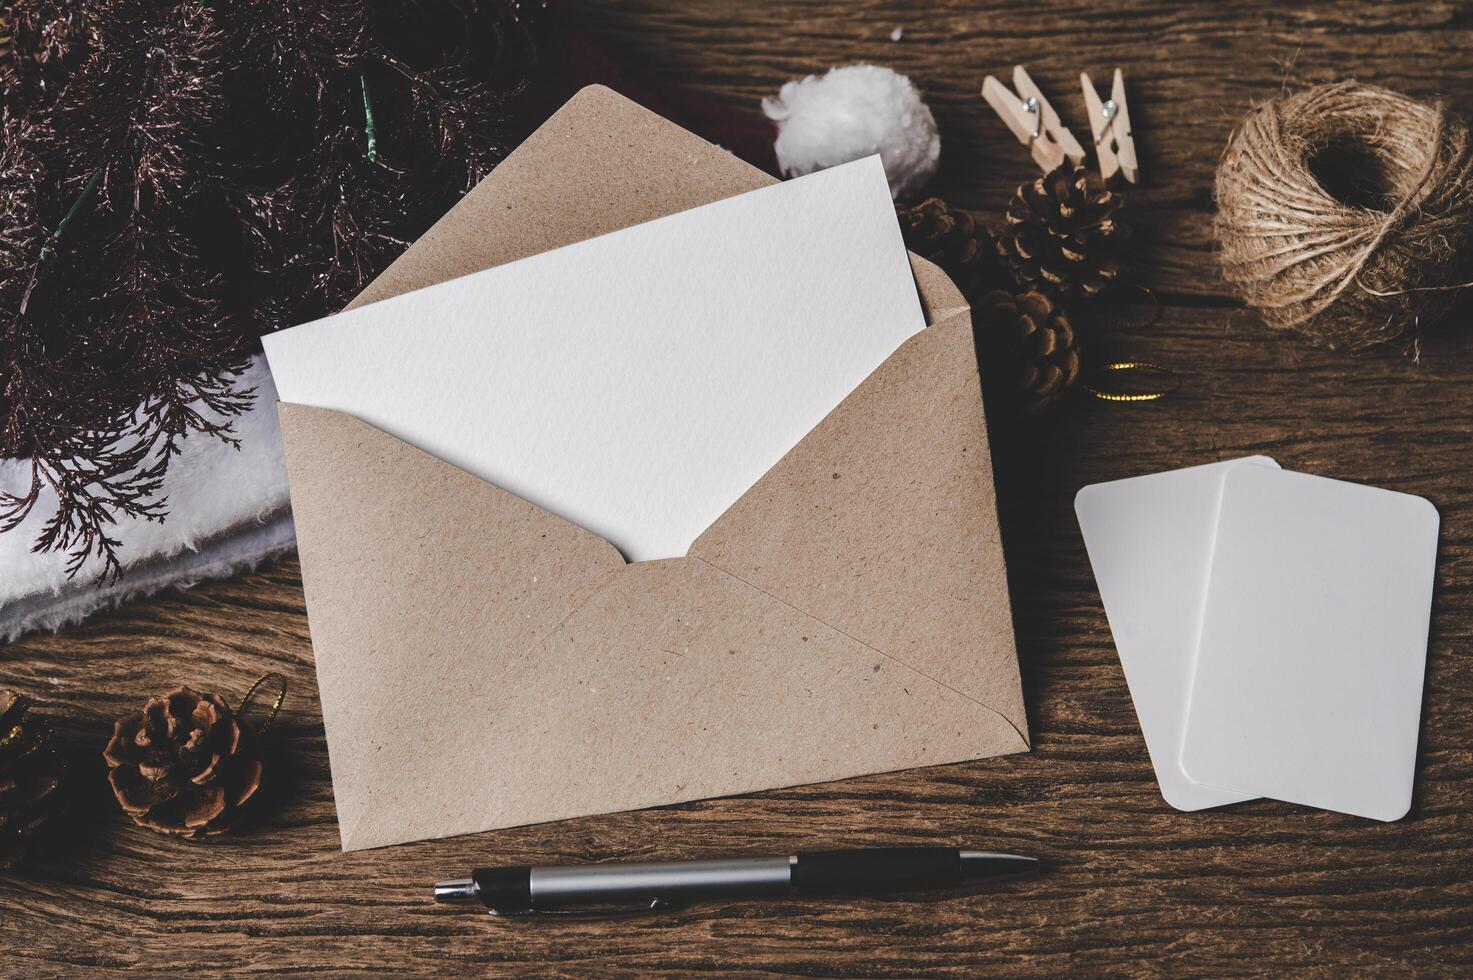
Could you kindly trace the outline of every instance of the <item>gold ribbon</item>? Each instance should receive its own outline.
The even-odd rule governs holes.
[[[259,689],[268,681],[274,681],[279,688],[279,692],[265,719],[256,731],[257,736],[264,736],[276,718],[285,700],[288,684],[286,679],[281,673],[269,672],[258,678],[250,687],[242,698],[235,712],[237,718],[242,718],[246,708]]]
[[[1153,362],[1138,360],[1123,360],[1104,364],[1093,372],[1095,383],[1083,382],[1082,386],[1090,395],[1103,401],[1124,403],[1157,401],[1178,390],[1181,382],[1179,376],[1169,368]],[[1130,390],[1108,389],[1098,386],[1101,377],[1109,375],[1131,375],[1133,374],[1152,376],[1158,381],[1155,385],[1140,384],[1128,386]],[[1162,305],[1154,290],[1144,286],[1134,286],[1150,301],[1152,308],[1149,318],[1138,323],[1116,324],[1120,326],[1139,328],[1152,326],[1158,321],[1162,312]]]
[[[1121,391],[1117,390],[1102,390],[1087,382],[1082,386],[1089,394],[1103,401],[1116,402],[1145,402],[1159,400],[1176,391],[1180,386],[1180,377],[1169,368],[1152,362],[1142,361],[1118,361],[1101,366],[1098,370],[1098,375],[1139,373],[1157,376],[1160,380],[1159,385],[1140,390]]]

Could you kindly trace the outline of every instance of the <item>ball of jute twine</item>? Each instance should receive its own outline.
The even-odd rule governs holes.
[[[1447,310],[1460,288],[1468,287],[1473,243],[1473,154],[1466,125],[1440,103],[1423,103],[1383,88],[1348,81],[1306,89],[1256,107],[1230,139],[1216,175],[1217,227],[1225,276],[1273,328],[1298,330],[1323,346],[1356,350],[1416,333]]]

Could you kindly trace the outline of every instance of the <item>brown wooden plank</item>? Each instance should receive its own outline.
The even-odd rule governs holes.
[[[1270,332],[1226,295],[1210,251],[1210,185],[1217,154],[1243,108],[1278,91],[1287,64],[1296,83],[1353,75],[1423,94],[1442,93],[1473,115],[1473,10],[1465,3],[1016,3],[813,0],[798,4],[641,0],[579,9],[632,58],[748,106],[790,76],[853,60],[879,60],[911,73],[926,90],[944,131],[944,170],[933,189],[959,204],[996,210],[1030,165],[976,95],[982,76],[1023,60],[1072,125],[1082,128],[1075,74],[1125,67],[1147,184],[1133,195],[1139,279],[1167,301],[1156,326],[1117,329],[1104,340],[1109,354],[1149,356],[1182,372],[1183,391],[1161,404],[1122,406],[1078,400],[1042,420],[991,419],[1034,752],[1028,755],[348,855],[340,854],[296,563],[124,608],[71,631],[0,647],[0,681],[39,697],[56,714],[81,787],[66,847],[25,870],[0,876],[0,974],[34,976],[130,968],[325,972],[692,973],[923,976],[1016,972],[1232,975],[1266,971],[1466,975],[1473,966],[1473,679],[1462,660],[1473,625],[1469,542],[1473,537],[1473,345],[1466,306],[1425,343],[1420,365],[1390,350],[1357,356],[1317,352]],[[1198,815],[1176,814],[1159,798],[1072,515],[1072,494],[1087,482],[1261,451],[1303,470],[1428,495],[1444,517],[1419,776],[1412,815],[1390,826],[1263,801]],[[695,906],[661,918],[528,929],[431,906],[427,884],[474,864],[780,852],[829,839],[863,843],[972,842],[1044,856],[1053,866],[1044,878],[973,895],[894,901],[736,903]],[[112,804],[99,754],[114,716],[179,681],[235,694],[268,669],[288,674],[293,691],[275,731],[276,794],[258,824],[209,844],[172,841],[130,826]]]

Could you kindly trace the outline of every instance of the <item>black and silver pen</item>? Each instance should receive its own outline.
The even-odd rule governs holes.
[[[669,862],[611,863],[568,866],[521,866],[475,870],[469,878],[437,883],[434,900],[444,903],[482,904],[494,915],[506,917],[597,915],[658,911],[690,898],[882,893],[953,887],[984,880],[1016,877],[1038,870],[1036,858],[946,847],[895,847],[887,848],[801,852],[792,856]]]

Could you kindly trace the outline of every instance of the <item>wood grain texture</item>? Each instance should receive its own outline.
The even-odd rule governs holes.
[[[1165,302],[1159,323],[1110,333],[1109,355],[1147,355],[1182,372],[1183,391],[1159,405],[1119,406],[1080,400],[1041,420],[990,419],[1034,753],[1026,755],[346,855],[340,851],[296,563],[128,607],[66,633],[0,646],[0,681],[34,695],[55,715],[82,785],[66,847],[0,880],[0,974],[30,977],[143,968],[222,972],[585,974],[592,973],[919,976],[1025,973],[1466,975],[1473,970],[1473,681],[1466,659],[1473,626],[1473,340],[1466,303],[1423,344],[1420,364],[1387,350],[1358,356],[1318,352],[1271,333],[1227,296],[1210,249],[1211,175],[1223,141],[1247,105],[1292,84],[1354,76],[1422,95],[1442,94],[1473,116],[1473,8],[1466,3],[1079,2],[832,0],[772,5],[701,0],[642,0],[610,6],[583,4],[587,20],[631,57],[721,96],[750,104],[789,77],[844,62],[875,59],[909,73],[924,86],[944,132],[944,165],[934,189],[957,204],[995,211],[1030,170],[1025,156],[976,96],[982,77],[1022,60],[1076,131],[1083,130],[1076,72],[1126,69],[1145,186],[1131,196],[1139,279]],[[1091,482],[1253,453],[1270,453],[1286,467],[1428,495],[1444,516],[1418,779],[1411,816],[1388,825],[1266,801],[1186,816],[1160,800],[1071,511],[1074,492]],[[526,927],[433,907],[425,889],[434,880],[477,864],[767,853],[832,839],[863,844],[969,842],[1046,857],[1047,876],[986,892],[904,901],[717,903],[632,922]],[[272,739],[277,789],[260,822],[204,845],[164,839],[126,823],[105,788],[100,752],[113,717],[178,681],[236,694],[267,669],[286,673],[293,691]]]

